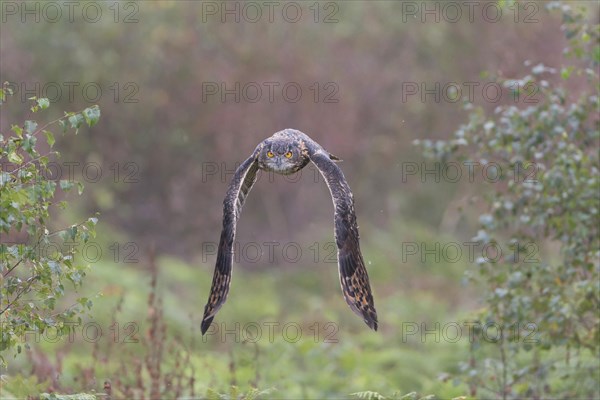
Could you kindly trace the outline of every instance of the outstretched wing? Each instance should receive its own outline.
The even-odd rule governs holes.
[[[236,230],[236,225],[240,215],[246,197],[256,180],[256,174],[258,170],[258,166],[257,157],[258,151],[255,151],[253,155],[245,161],[240,166],[236,171],[227,191],[223,205],[223,225],[218,250],[211,290],[207,303],[205,307],[203,319],[201,325],[201,331],[203,335],[210,325],[216,313],[225,302],[229,289],[231,278],[233,255],[233,246]]]
[[[338,264],[342,290],[347,303],[354,312],[363,318],[365,322],[370,328],[377,330],[378,325],[377,316],[371,291],[368,276],[359,246],[359,235],[354,206],[353,195],[340,168],[334,162],[332,157],[322,149],[318,149],[310,153],[310,158],[325,179],[331,194],[335,208],[334,218],[336,243],[338,248]]]

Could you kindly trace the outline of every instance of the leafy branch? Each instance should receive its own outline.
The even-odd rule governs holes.
[[[76,247],[70,246],[68,251],[50,255],[40,251],[43,246],[52,243],[63,245],[81,242],[86,243],[90,237],[94,237],[97,218],[93,217],[63,229],[50,231],[49,226],[52,219],[48,208],[56,203],[53,199],[58,188],[65,192],[75,186],[74,182],[62,181],[58,184],[50,178],[49,158],[61,156],[57,150],[51,150],[41,155],[37,149],[39,136],[42,132],[50,149],[54,146],[56,141],[50,129],[57,124],[62,128],[63,134],[73,130],[76,135],[83,124],[90,128],[96,125],[100,117],[100,109],[96,105],[77,112],[66,112],[63,116],[41,125],[30,119],[19,125],[13,124],[7,137],[0,136],[0,232],[10,238],[16,238],[23,232],[27,234],[26,243],[8,242],[5,238],[0,244],[0,315],[3,319],[0,329],[0,353],[16,347],[19,354],[21,348],[20,344],[27,331],[32,329],[42,332],[47,328],[83,312],[82,306],[91,307],[91,301],[78,301],[79,307],[70,307],[61,312],[54,311],[58,299],[64,296],[65,288],[62,282],[66,278],[76,287],[80,285],[88,267],[75,259]],[[34,114],[50,107],[49,99],[32,97],[30,111]],[[0,90],[0,104],[4,104],[13,93],[6,83]],[[28,279],[21,279],[16,272],[23,268],[32,269]],[[77,182],[78,194],[82,193],[83,185]],[[0,364],[6,364],[5,358],[0,355]],[[67,201],[61,201],[60,206],[67,205]]]

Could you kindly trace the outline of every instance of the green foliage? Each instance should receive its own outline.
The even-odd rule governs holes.
[[[504,330],[498,342],[483,344],[476,340],[471,344],[472,358],[462,365],[462,375],[472,388],[472,394],[481,393],[484,397],[517,398],[527,397],[580,398],[596,398],[600,396],[597,380],[600,369],[598,361],[600,340],[599,291],[600,202],[599,123],[599,80],[598,71],[599,25],[587,25],[583,16],[568,6],[552,3],[549,8],[560,8],[569,45],[565,53],[573,57],[571,65],[564,65],[559,71],[540,64],[533,66],[530,74],[518,80],[498,79],[507,88],[521,87],[525,92],[513,91],[513,96],[525,96],[528,90],[539,89],[538,100],[523,107],[511,105],[497,107],[492,116],[479,109],[470,109],[469,122],[459,128],[453,140],[419,143],[429,157],[444,162],[455,158],[475,162],[483,166],[494,164],[500,178],[488,188],[484,201],[487,211],[479,217],[480,229],[474,239],[510,251],[495,262],[485,259],[478,260],[476,271],[468,276],[486,288],[486,307],[476,318],[482,323],[496,324]],[[591,92],[567,90],[566,82],[580,79]],[[539,250],[549,248],[545,255]]]
[[[240,390],[240,388],[236,386],[232,386],[229,393],[220,393],[212,389],[207,390],[205,398],[209,400],[234,400],[238,399],[251,400],[263,398],[276,391],[273,388],[264,390],[260,390],[256,388],[251,388],[247,391]]]
[[[44,388],[48,386],[48,382],[38,382],[38,378],[35,376],[31,376],[25,377],[21,374],[17,374],[9,378],[4,375],[0,376],[0,385],[2,398],[7,400],[28,398],[36,396],[44,390]]]
[[[70,395],[59,394],[51,393],[53,394],[43,393],[40,396],[40,400],[96,400],[97,396],[90,394],[82,393]]]
[[[5,376],[0,377],[2,381],[0,386],[1,390],[0,394],[3,400],[24,399],[57,400],[97,400],[97,395],[83,393],[68,395],[70,394],[42,393],[43,389],[48,386],[48,382],[38,382],[38,381],[36,376],[24,377],[19,374],[9,378],[8,380]]]
[[[362,392],[358,392],[350,394],[360,399],[371,400],[435,400],[437,397],[434,395],[430,395],[422,396],[415,392],[411,392],[406,394],[402,394],[398,392],[395,393],[390,396],[385,396],[377,392],[373,391],[364,391]],[[452,400],[463,400],[467,398],[463,396],[452,398]]]
[[[56,303],[71,287],[76,288],[80,286],[88,268],[76,259],[77,246],[94,237],[97,218],[93,217],[65,228],[53,229],[55,219],[54,208],[64,209],[67,203],[58,199],[64,196],[57,193],[58,186],[65,193],[75,187],[80,195],[84,186],[78,182],[67,180],[53,181],[50,161],[61,155],[53,149],[55,142],[54,134],[49,130],[57,124],[62,127],[63,133],[73,129],[76,134],[83,123],[90,127],[97,123],[100,116],[100,109],[95,105],[79,113],[70,112],[59,118],[39,126],[35,120],[28,120],[20,125],[12,124],[10,134],[0,134],[0,233],[2,239],[0,245],[0,352],[15,349],[17,354],[22,352],[21,343],[25,335],[42,333],[51,327],[61,334],[68,334],[70,327],[65,321],[76,322],[83,310],[91,308],[91,302],[86,298],[78,298],[75,303],[64,310],[56,310]],[[33,97],[30,112],[36,113],[49,108],[49,100]],[[12,94],[6,84],[0,92],[2,103]],[[42,133],[45,137],[47,146],[37,142]],[[0,354],[0,364],[6,364],[5,358]]]
[[[351,393],[370,389],[385,393],[406,393],[412,390],[448,399],[467,393],[468,387],[437,378],[440,370],[453,370],[458,361],[468,356],[468,343],[421,342],[419,335],[410,341],[401,340],[402,321],[421,321],[425,314],[431,321],[458,321],[457,309],[447,307],[449,297],[403,290],[379,295],[379,313],[386,326],[379,334],[363,328],[361,319],[355,319],[338,291],[337,266],[302,269],[250,271],[237,267],[232,284],[233,301],[223,308],[218,333],[203,337],[199,335],[200,303],[210,288],[213,265],[200,266],[165,257],[158,260],[156,283],[148,265],[125,269],[108,255],[91,270],[86,278],[86,289],[93,292],[104,291],[102,298],[94,302],[93,319],[104,331],[98,341],[90,344],[77,329],[71,342],[66,335],[56,342],[44,341],[34,346],[36,350],[47,355],[50,360],[29,362],[21,357],[10,365],[14,372],[23,369],[62,371],[55,390],[61,393],[102,392],[106,381],[110,381],[113,398],[150,398],[150,390],[157,381],[161,398],[232,397],[233,385],[240,398],[256,396],[260,398],[346,398]],[[390,285],[398,287],[404,281],[418,281],[431,274],[432,265],[410,268],[390,278]],[[300,341],[286,340],[282,328],[286,323],[296,323],[302,328]],[[245,325],[258,322],[263,334],[256,343],[244,342],[254,331]],[[459,282],[453,280],[444,286],[448,292],[462,291]],[[224,329],[234,329],[238,323],[241,333],[222,336]],[[267,322],[277,322],[271,342]],[[97,236],[105,237],[106,224],[101,225]],[[53,376],[37,372],[39,380],[49,379]],[[366,245],[364,253],[376,253],[376,249]],[[135,333],[125,328],[129,324],[136,324]],[[54,360],[53,353],[64,354],[64,358]],[[426,238],[435,238],[435,232],[431,231]],[[118,331],[111,328],[118,323]],[[320,327],[317,334],[315,323]]]
[[[364,392],[359,392],[351,393],[352,396],[355,396],[361,399],[374,400],[384,400],[387,398],[386,397],[377,392],[371,391],[362,391]]]

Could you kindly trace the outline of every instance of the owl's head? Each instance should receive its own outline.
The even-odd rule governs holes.
[[[309,160],[304,147],[298,141],[288,137],[276,136],[275,135],[265,142],[258,156],[259,167],[264,170],[271,171],[281,174],[286,175],[294,173],[300,170],[307,164]]]

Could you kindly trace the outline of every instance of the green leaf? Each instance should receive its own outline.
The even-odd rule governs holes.
[[[49,99],[45,98],[39,98],[38,100],[37,98],[37,103],[41,109],[45,109],[49,107],[50,104]]]
[[[17,125],[13,125],[12,124],[11,129],[17,136],[17,137],[22,138],[22,128]]]
[[[34,157],[38,154],[34,151],[35,144],[37,140],[35,136],[28,135],[28,137],[27,138],[23,140],[22,145],[23,149],[29,153],[32,157]]]
[[[561,69],[561,75],[562,79],[567,80],[570,76],[574,69],[574,67],[573,66],[569,66]]]
[[[98,106],[94,106],[89,108],[84,109],[83,114],[85,120],[89,127],[91,127],[95,125],[98,121],[100,117],[100,110]]]
[[[65,180],[60,180],[59,183],[61,189],[65,191],[68,191],[74,186],[74,182],[73,181]]]
[[[66,132],[68,128],[68,126],[66,122],[66,121],[61,119],[60,121],[59,119],[59,125],[61,126],[63,133],[67,133]]]
[[[0,186],[3,186],[9,183],[12,179],[12,175],[11,175],[8,173],[1,171],[0,172]]]
[[[27,120],[24,124],[25,131],[30,134],[31,134],[34,132],[38,125],[35,121]]]
[[[7,157],[10,162],[20,165],[23,161],[22,157],[21,157],[14,151],[10,151]]]
[[[47,297],[44,301],[44,303],[50,310],[54,310],[56,302],[56,298],[49,296],[51,297]]]
[[[584,43],[585,43],[589,42],[591,38],[590,39],[590,35],[586,32],[583,32],[581,38]]]
[[[53,260],[49,261],[48,260],[48,265],[52,273],[57,276],[61,274],[62,272],[60,265],[60,264],[55,261],[51,261]]]
[[[55,142],[55,139],[52,133],[46,130],[43,131],[43,132],[46,137],[48,145],[52,148]]]
[[[84,121],[84,119],[81,114],[74,114],[70,116],[69,115],[68,119],[71,128],[78,129]]]

